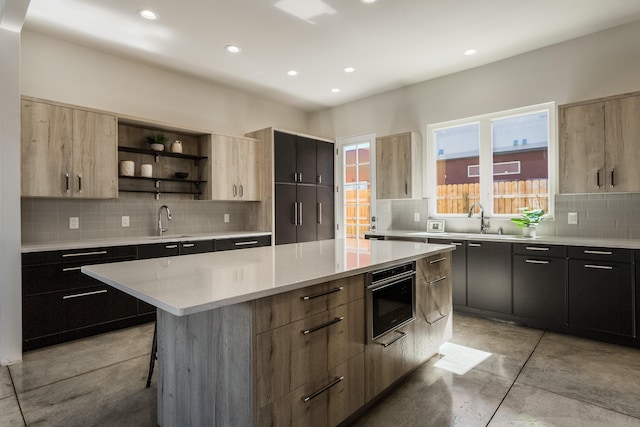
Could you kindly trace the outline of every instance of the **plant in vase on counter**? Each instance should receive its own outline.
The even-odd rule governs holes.
[[[536,228],[543,219],[544,211],[541,209],[537,209],[531,210],[527,207],[522,207],[524,208],[520,208],[521,213],[519,217],[511,218],[511,222],[515,223],[518,228],[522,228],[524,234],[530,237],[535,237],[536,233]]]
[[[169,143],[166,135],[162,134],[152,134],[145,137],[145,141],[150,144],[150,148],[155,151],[163,151],[165,148],[165,144]]]

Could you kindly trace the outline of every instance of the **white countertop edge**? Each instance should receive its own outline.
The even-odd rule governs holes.
[[[404,257],[336,273],[285,284],[275,287],[234,296],[187,307],[177,307],[156,299],[147,294],[114,281],[91,270],[91,265],[81,267],[81,272],[102,282],[176,316],[185,316],[235,304],[246,302],[283,293],[310,286],[357,275],[402,263],[414,261],[447,252],[451,252],[457,248],[453,245],[430,244],[441,247],[424,253]],[[263,248],[255,248],[246,250],[265,249]],[[189,257],[189,254],[181,257]]]
[[[546,244],[570,246],[583,246],[628,249],[640,249],[640,239],[597,238],[593,237],[548,236],[538,236],[534,238],[530,238],[519,235],[497,235],[491,234],[447,232],[445,233],[423,232],[407,230],[387,230],[385,231],[367,232],[364,236],[394,237],[423,239],[453,239],[517,243],[529,244],[533,243],[540,244]]]
[[[21,253],[30,253],[60,250],[66,250],[99,247],[128,246],[132,245],[175,242],[183,242],[216,239],[268,236],[272,235],[272,232],[254,231],[234,231],[232,232],[200,233],[188,233],[177,235],[168,235],[161,238],[157,236],[146,236],[126,238],[113,238],[66,242],[39,243],[31,244],[23,244],[21,248]]]

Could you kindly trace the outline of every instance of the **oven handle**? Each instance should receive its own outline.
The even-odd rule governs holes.
[[[397,337],[390,341],[386,343],[377,343],[379,344],[386,348],[387,347],[393,344],[406,336],[407,334],[408,333],[396,330],[397,331],[392,331],[400,335],[397,336]]]
[[[416,271],[409,271],[383,280],[374,282],[367,286],[367,290],[376,291],[387,287],[390,285],[392,285],[401,280],[412,277],[416,275]]]

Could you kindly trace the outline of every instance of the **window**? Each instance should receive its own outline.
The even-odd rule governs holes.
[[[547,214],[551,213],[554,184],[555,140],[555,103],[540,105],[428,126],[429,149],[427,154],[428,170],[435,171],[428,178],[432,202],[430,209],[433,216],[467,214],[471,205],[477,202],[482,204],[486,213],[494,216],[519,214],[521,207],[542,208]]]
[[[351,144],[339,144],[343,160],[342,183],[343,188],[344,224],[344,238],[364,238],[364,233],[371,229],[372,182],[371,175],[371,158],[370,141]]]

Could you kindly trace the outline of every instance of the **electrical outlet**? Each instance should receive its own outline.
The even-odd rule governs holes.
[[[130,217],[128,216],[122,216],[121,221],[122,228],[123,227],[129,227],[130,225]]]
[[[79,229],[79,217],[69,217],[69,228],[72,229]]]
[[[578,224],[578,213],[576,212],[569,212],[568,215],[568,224],[572,224],[574,225]]]
[[[230,219],[229,214],[224,214],[224,223],[229,223]]]
[[[414,212],[414,222],[420,222],[420,213],[418,212]]]

